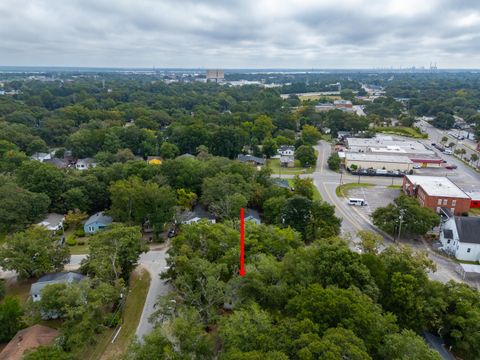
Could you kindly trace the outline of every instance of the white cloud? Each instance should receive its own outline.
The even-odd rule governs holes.
[[[28,65],[178,67],[218,66],[223,67],[259,67],[320,68],[427,65],[432,61],[443,67],[477,67],[480,30],[480,4],[475,1],[437,0],[281,0],[9,0],[3,0],[0,7],[0,65]]]

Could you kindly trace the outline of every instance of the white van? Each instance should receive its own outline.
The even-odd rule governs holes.
[[[348,205],[363,206],[367,206],[368,204],[366,200],[359,198],[349,198],[348,201]]]
[[[453,154],[453,151],[449,149],[445,149],[444,152],[445,154],[449,155]]]

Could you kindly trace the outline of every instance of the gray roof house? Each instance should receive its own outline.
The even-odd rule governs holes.
[[[105,228],[110,225],[113,221],[112,217],[105,215],[104,212],[99,212],[89,217],[84,224],[84,232],[87,234],[93,234],[100,230],[104,229]]]
[[[248,163],[256,165],[264,165],[265,163],[265,159],[251,155],[248,155],[240,154],[237,156],[237,160],[244,163]]]
[[[449,210],[450,209],[441,208],[442,212],[445,216],[441,224],[439,239],[443,251],[456,257],[457,259],[467,261],[480,261],[480,217],[471,217],[453,216]]]
[[[67,284],[76,283],[86,278],[87,277],[79,273],[71,272],[64,273],[59,273],[49,274],[42,277],[36,282],[31,285],[30,294],[34,302],[41,300],[41,293],[45,286],[53,284],[60,284],[64,283]]]
[[[245,212],[245,216],[244,220],[247,221],[251,221],[257,224],[257,225],[261,224],[261,220],[259,212],[257,210],[249,208],[247,208]]]
[[[53,231],[57,231],[63,228],[63,223],[65,219],[64,215],[53,213],[49,213],[51,214],[47,214],[47,216],[44,220],[37,224],[37,225],[45,228],[48,230]]]

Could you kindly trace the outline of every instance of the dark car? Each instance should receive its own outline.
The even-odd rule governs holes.
[[[436,146],[436,143],[431,143],[431,146]]]
[[[169,230],[168,233],[168,238],[172,238],[176,236],[177,232],[177,229],[175,228],[173,228]]]
[[[447,165],[444,167],[447,169],[454,170],[452,169],[457,169],[457,165],[451,164]]]

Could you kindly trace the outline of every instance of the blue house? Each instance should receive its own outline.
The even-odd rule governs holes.
[[[86,234],[93,234],[100,230],[104,229],[108,226],[114,221],[111,217],[107,216],[102,212],[98,212],[90,217],[85,223],[84,226],[84,230]]]

